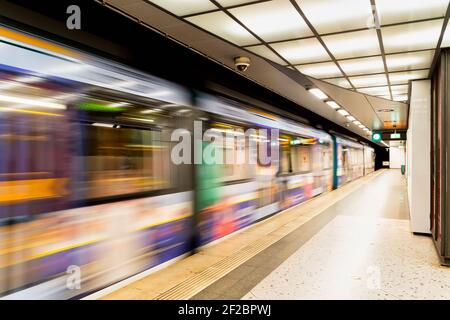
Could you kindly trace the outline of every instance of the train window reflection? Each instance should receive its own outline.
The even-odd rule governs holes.
[[[125,193],[135,193],[163,189],[170,187],[170,156],[169,143],[160,141],[158,132],[132,128],[117,128],[87,124],[83,124],[83,147],[85,151],[81,158],[86,173],[84,187],[87,198],[97,198],[121,195]]]
[[[309,146],[295,146],[291,148],[292,168],[293,172],[307,172],[311,171],[311,147]]]

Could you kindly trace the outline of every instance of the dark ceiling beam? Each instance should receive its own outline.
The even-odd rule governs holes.
[[[431,77],[433,73],[440,55],[441,51],[441,46],[442,42],[448,23],[450,15],[450,4],[449,2],[445,16],[440,35],[438,42],[435,49],[435,53],[429,74],[429,77]]]
[[[383,62],[385,73],[385,74],[389,88],[389,89],[391,100],[393,100],[393,95],[392,93],[390,80],[389,76],[389,72],[386,60],[386,56],[384,46],[381,30],[381,28],[379,25],[380,20],[378,14],[376,7],[376,3],[375,0],[370,0],[372,8],[372,12],[376,31],[380,49],[381,55]]]

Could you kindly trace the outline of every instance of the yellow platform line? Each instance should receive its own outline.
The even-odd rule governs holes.
[[[332,192],[328,192],[280,213],[259,223],[255,224],[223,241],[205,248],[198,253],[188,257],[167,268],[158,271],[138,281],[127,285],[120,289],[100,298],[109,300],[118,299],[131,299],[186,300],[191,298],[250,259],[299,227],[374,179],[386,170],[379,170],[355,181],[351,182]]]

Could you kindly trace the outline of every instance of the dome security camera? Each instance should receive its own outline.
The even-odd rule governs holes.
[[[245,72],[249,68],[251,60],[247,57],[236,57],[235,59],[234,57],[234,62],[237,69],[241,72]]]

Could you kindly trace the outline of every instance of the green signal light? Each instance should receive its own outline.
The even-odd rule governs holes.
[[[114,107],[107,105],[97,103],[87,102],[82,102],[84,103],[79,103],[77,106],[78,109],[90,111],[110,112],[121,112],[125,110],[125,108]]]
[[[372,137],[372,141],[375,142],[380,142],[382,140],[382,136],[381,133],[375,132],[377,133],[373,133]]]

